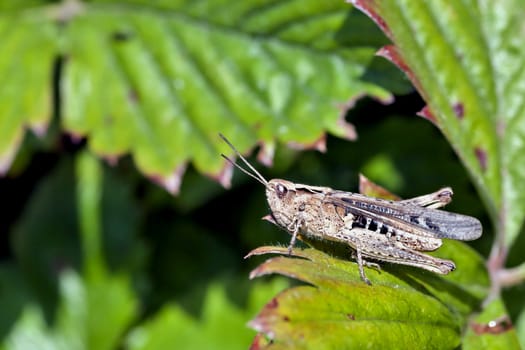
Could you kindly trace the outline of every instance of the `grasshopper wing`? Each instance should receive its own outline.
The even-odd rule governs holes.
[[[482,233],[482,227],[480,222],[475,218],[464,215],[431,208],[424,207],[400,201],[392,201],[368,197],[363,195],[339,191],[333,191],[325,200],[333,205],[344,208],[345,213],[371,220],[378,225],[384,225],[395,230],[398,229],[406,232],[428,237],[443,238],[467,241],[476,239],[480,237]]]

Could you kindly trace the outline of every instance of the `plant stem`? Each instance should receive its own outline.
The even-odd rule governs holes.
[[[521,283],[525,282],[525,263],[512,268],[507,269],[503,269],[499,271],[497,276],[499,283],[501,287],[509,287],[517,285]]]
[[[490,292],[485,302],[485,305],[492,300],[498,298],[500,294],[502,286],[500,278],[500,274],[504,269],[505,264],[508,253],[508,250],[506,246],[504,236],[505,238],[504,215],[505,211],[502,208],[498,217],[498,222],[495,229],[496,235],[491,252],[490,256],[487,262],[487,267],[491,280],[491,287]]]

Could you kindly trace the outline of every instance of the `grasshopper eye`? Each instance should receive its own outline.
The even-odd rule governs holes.
[[[277,184],[275,188],[276,190],[277,196],[282,199],[286,194],[287,194],[288,190],[285,186],[281,184]]]

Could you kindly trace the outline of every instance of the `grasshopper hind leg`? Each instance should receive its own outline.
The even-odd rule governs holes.
[[[432,193],[408,199],[399,201],[399,203],[419,206],[428,208],[437,209],[442,207],[446,205],[451,202],[453,193],[452,189],[450,187],[446,187]]]
[[[416,267],[440,274],[447,274],[455,269],[455,265],[452,261],[437,258],[409,248],[398,242],[393,242],[384,235],[378,235],[377,233],[364,229],[347,229],[337,235],[337,238],[346,241],[356,252],[356,258],[360,273],[361,279],[368,284],[371,284],[364,272],[364,265],[371,266],[375,266],[367,262],[368,259],[383,262],[412,266]]]
[[[360,276],[361,280],[365,282],[366,284],[371,285],[371,284],[370,280],[366,277],[364,269],[364,265],[368,263],[367,262],[363,260],[361,251],[362,250],[358,249],[356,251],[356,258],[358,265]]]

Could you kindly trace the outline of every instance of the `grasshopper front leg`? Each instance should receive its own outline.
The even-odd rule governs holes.
[[[288,246],[288,254],[291,255],[293,248],[294,247],[301,227],[304,223],[303,219],[296,218],[298,219],[293,220],[289,226],[285,228],[292,236],[290,242]],[[262,218],[262,219],[270,222],[275,225],[279,226],[279,224],[275,221],[271,215],[267,215]]]
[[[288,248],[288,255],[291,255],[293,247],[294,247],[297,239],[297,236],[301,227],[302,226],[304,221],[300,219],[295,219],[287,229],[292,235]]]

